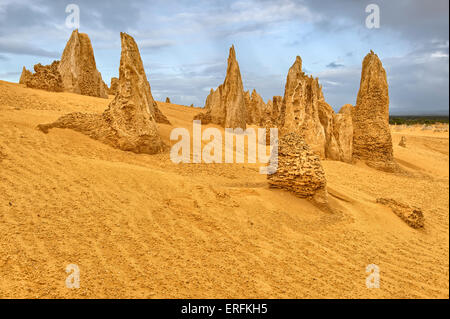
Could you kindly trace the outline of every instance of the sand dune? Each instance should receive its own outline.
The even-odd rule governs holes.
[[[393,130],[394,156],[404,172],[395,174],[378,171],[361,164],[354,165],[333,161],[323,161],[330,191],[330,203],[336,213],[323,212],[306,200],[300,199],[285,191],[269,189],[265,176],[259,174],[254,164],[172,164],[168,154],[146,155],[120,151],[72,130],[54,129],[48,135],[36,130],[36,125],[50,122],[67,113],[76,111],[102,113],[111,100],[66,93],[54,93],[26,88],[21,85],[0,81],[0,298],[346,298],[449,298],[449,133],[421,131],[419,127],[398,132]],[[422,208],[425,215],[425,227],[422,231],[410,228],[388,208],[375,203],[377,197],[387,197]],[[192,120],[198,109],[161,102],[157,104],[173,125],[158,124],[162,138],[168,145],[172,127],[185,127],[191,130]],[[65,267],[71,263],[79,265],[81,273],[81,289],[67,289]],[[368,289],[365,284],[367,264],[377,264],[380,268],[380,289]],[[407,136],[407,148],[397,146],[402,135]]]

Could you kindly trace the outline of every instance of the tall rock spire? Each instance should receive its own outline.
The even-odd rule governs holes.
[[[354,128],[353,141],[353,158],[363,160],[369,165],[382,170],[392,171],[396,169],[397,165],[394,160],[392,141],[389,125],[389,99],[387,78],[386,73],[378,56],[372,51],[363,59],[360,87],[355,108],[353,114],[353,124]]]
[[[236,59],[236,55],[234,45],[230,49],[228,61],[227,74],[223,85],[224,89],[223,100],[226,107],[225,127],[230,128],[239,128],[246,129],[246,110],[244,98],[244,91],[239,65]]]
[[[64,89],[70,92],[85,95],[106,98],[108,97],[100,72],[97,69],[93,50],[90,39],[87,34],[78,32],[78,30],[74,30],[63,52],[59,66],[59,71],[62,78]]]
[[[281,109],[281,115],[280,122],[283,132],[296,132],[302,135],[307,143],[316,154],[323,158],[325,157],[326,133],[320,121],[319,114],[320,103],[324,102],[321,86],[319,86],[318,80],[306,75],[302,70],[302,60],[298,55],[295,61],[289,70],[287,77],[285,88],[285,92]]]
[[[314,78],[305,74],[302,69],[302,61],[298,55],[295,61],[289,70],[287,77],[284,97],[281,104],[274,96],[273,105],[278,117],[278,125],[281,129],[281,135],[295,132],[303,136],[304,140],[319,157],[324,158],[348,162],[352,162],[352,135],[351,116],[346,108],[342,114],[337,115],[329,104],[325,101],[321,86],[319,83],[318,78]],[[280,103],[282,107],[274,107]]]
[[[147,78],[137,44],[131,36],[125,33],[121,33],[122,52],[121,56],[119,72],[118,94],[109,107],[110,111],[113,112],[119,111],[121,107],[115,108],[111,106],[126,102],[126,104],[136,108],[135,112],[142,112],[141,108],[145,108],[151,116],[156,122],[169,124],[169,122],[159,109],[151,93],[151,88]]]
[[[226,76],[223,84],[218,87],[216,91],[212,90],[205,103],[205,112],[196,115],[194,119],[202,120],[203,124],[214,123],[229,128],[239,128],[246,129],[246,110],[243,86],[239,67],[236,56],[234,45],[230,48]]]

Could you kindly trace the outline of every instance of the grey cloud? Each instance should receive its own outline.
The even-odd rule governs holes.
[[[219,62],[215,63],[205,63],[193,65],[189,65],[181,66],[178,70],[179,72],[188,76],[197,76],[213,78],[224,78],[226,73],[227,66],[225,62]]]
[[[7,72],[3,73],[0,73],[0,77],[3,78],[14,78],[22,74],[20,73],[22,72]]]
[[[49,21],[51,17],[45,12],[35,9],[30,5],[26,5],[18,3],[8,3],[3,9],[0,13],[0,36],[6,35],[11,31],[25,29],[29,29],[35,26],[41,26],[48,25]]]
[[[12,41],[14,40],[0,38],[0,53],[4,53],[24,55],[39,56],[46,57],[55,58],[59,57],[60,53],[46,50],[35,47],[25,42],[17,41]]]
[[[151,6],[139,0],[129,0],[125,1],[117,0],[111,0],[107,2],[102,1],[80,0],[69,2],[63,1],[43,0],[39,0],[26,3],[18,3],[10,2],[3,5],[0,12],[0,36],[7,37],[12,37],[16,34],[28,33],[30,38],[34,38],[36,34],[41,34],[50,30],[54,33],[62,32],[61,26],[64,26],[65,20],[68,14],[65,11],[66,6],[71,3],[78,5],[80,9],[80,31],[102,30],[103,33],[127,31],[140,24],[139,18],[143,7],[151,8]]]
[[[261,95],[265,102],[266,102],[274,96],[283,96],[286,78],[287,71],[286,69],[286,74],[274,74],[260,75],[252,73],[245,74],[245,78],[243,78],[245,89],[251,91],[254,89]]]
[[[225,62],[219,62],[217,63],[213,63],[205,66],[203,70],[202,71],[203,74],[214,74],[216,75],[221,74],[225,74],[227,65],[226,64]]]
[[[206,76],[211,77],[220,76],[225,77],[227,63],[222,61],[223,62],[213,62],[193,63],[189,64],[173,65],[157,63],[144,64],[144,66],[150,74],[165,74],[167,75],[172,74],[175,76]]]
[[[448,114],[449,96],[449,92],[448,88],[449,82],[449,77],[448,58],[434,58],[428,55],[422,56],[412,56],[410,60],[393,58],[386,61],[386,69],[388,76],[392,109],[392,114]]]
[[[340,27],[351,28],[369,33],[369,29],[365,29],[365,20],[368,14],[365,11],[366,6],[373,3],[379,5],[380,9],[380,31],[384,32],[388,31],[399,34],[402,38],[406,38],[416,43],[425,42],[431,39],[448,40],[449,35],[448,31],[449,21],[448,17],[449,5],[448,0],[435,0],[431,1],[409,0],[394,1],[372,0],[355,1],[353,0],[323,0],[319,1],[305,0],[305,2],[308,6],[314,12],[320,13],[324,18],[317,23],[319,27],[327,31],[338,31]]]
[[[264,33],[273,29],[275,25],[285,22],[294,21],[300,21],[307,22],[311,21],[315,18],[304,4],[291,0],[265,1],[259,0],[249,0],[245,1],[198,1],[196,6],[192,6],[188,12],[184,11],[175,12],[173,15],[164,17],[164,21],[176,25],[190,26],[179,30],[182,32],[197,32],[200,28],[218,38],[235,36],[239,34],[260,33]]]
[[[240,27],[234,27],[236,28],[230,27],[224,28],[216,33],[220,36],[225,37],[230,37],[242,34],[259,33],[263,33],[267,31],[268,25],[267,23],[251,23]]]
[[[189,105],[193,103],[194,105],[203,106],[207,95],[209,94],[209,90],[204,89],[210,87],[215,87],[214,82],[210,77],[204,76],[191,77],[180,74],[176,76],[169,76],[165,74],[157,74],[153,73],[148,75],[149,80],[151,81],[152,93],[157,100],[162,100],[168,95],[173,103],[185,105]]]
[[[327,70],[313,75],[319,77],[319,82],[323,87],[323,91],[325,99],[332,106],[335,111],[339,111],[340,107],[346,104],[355,104],[360,80],[361,71],[360,67],[355,66],[351,67],[350,66],[341,68]]]
[[[155,50],[168,47],[175,45],[175,43],[171,41],[165,40],[144,39],[137,42],[141,51]]]
[[[203,106],[210,89],[215,88],[224,81],[226,70],[226,64],[223,62],[210,61],[212,62],[171,65],[157,63],[145,64],[148,79],[151,83],[152,93],[157,100],[163,100],[168,95],[172,102],[177,104],[188,105],[193,104],[197,106]]]
[[[325,66],[328,68],[332,68],[332,69],[344,67],[344,65],[342,64],[340,64],[336,62],[332,62],[327,65]]]

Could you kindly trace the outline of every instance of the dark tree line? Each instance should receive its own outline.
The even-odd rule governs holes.
[[[438,123],[449,123],[449,116],[390,116],[389,122],[390,124],[401,125],[405,124],[408,125],[420,124],[431,125]]]

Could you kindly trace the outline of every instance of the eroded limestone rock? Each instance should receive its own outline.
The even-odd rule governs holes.
[[[394,199],[378,198],[376,202],[391,208],[393,212],[412,228],[419,229],[424,227],[424,215],[421,209],[417,207],[411,206],[410,205],[398,202]]]
[[[109,91],[108,93],[111,95],[116,95],[116,94],[118,91],[119,83],[119,79],[115,77],[112,77],[111,80]]]
[[[75,130],[111,146],[127,151],[152,154],[163,151],[166,147],[162,141],[158,132],[156,122],[157,113],[155,108],[156,102],[154,102],[137,45],[133,38],[127,34],[121,32],[121,42],[122,48],[119,72],[119,80],[118,93],[103,114],[70,113],[62,117],[52,124],[42,124],[37,127],[45,133],[52,128],[67,128]]]
[[[398,168],[394,159],[392,141],[389,125],[389,99],[387,78],[386,73],[378,56],[372,51],[363,59],[360,87],[355,108],[353,112],[353,158],[365,161],[369,166],[386,171],[394,171]]]
[[[289,70],[287,77],[284,96],[281,108],[279,121],[283,134],[294,132],[299,133],[314,152],[322,158],[326,157],[327,140],[331,139],[332,122],[332,115],[327,108],[318,79],[315,79],[311,76],[307,76],[302,70],[302,59],[297,55],[296,60]],[[325,128],[321,122],[327,123],[328,129]],[[320,116],[322,116],[322,122]]]
[[[24,65],[19,82],[21,84],[26,84],[26,82],[32,78],[32,72],[26,69]]]
[[[248,99],[248,92],[246,92],[246,96],[244,98],[245,103],[246,107],[247,118],[246,123],[252,125],[262,125],[263,122],[265,122],[264,116],[264,112],[266,105],[261,97],[254,88],[251,95]]]
[[[352,114],[353,106],[349,104],[345,104],[338,113],[333,115],[333,131],[334,139],[337,144],[337,149],[338,151],[335,158],[333,159],[349,163],[352,163],[353,155],[353,127]]]
[[[230,47],[226,77],[224,83],[215,90],[212,90],[206,100],[204,112],[196,115],[194,119],[202,120],[203,124],[208,124],[203,121],[209,121],[212,123],[223,126],[226,128],[239,128],[246,129],[246,110],[243,86],[238,63],[236,57],[234,46]]]
[[[294,193],[301,198],[313,199],[318,203],[323,204],[327,204],[327,194],[325,173],[322,167],[320,159],[311,149],[304,140],[302,134],[291,132],[280,138],[278,144],[278,169],[274,174],[268,175],[268,182],[270,187],[285,189]]]
[[[277,127],[280,126],[280,118],[284,118],[284,115],[281,114],[281,112],[283,101],[283,97],[279,96],[273,96],[272,101],[272,108],[271,121],[273,124],[273,125]]]
[[[107,98],[108,96],[108,90],[106,89],[100,73],[97,69],[93,50],[90,39],[87,34],[78,32],[78,30],[74,30],[63,52],[59,66],[64,88],[67,91],[79,94],[98,97]]]
[[[44,65],[38,64],[34,65],[34,69],[35,73],[32,74],[31,77],[27,78],[26,83],[25,83],[27,87],[55,92],[63,92],[63,84],[61,76],[58,70],[59,61],[55,61],[50,65]]]

